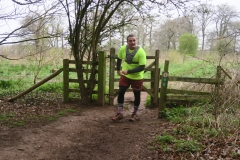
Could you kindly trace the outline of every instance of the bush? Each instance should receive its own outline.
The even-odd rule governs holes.
[[[179,46],[178,48],[180,53],[186,55],[195,55],[197,53],[198,47],[198,39],[196,35],[188,33],[184,34],[182,34],[179,38]]]

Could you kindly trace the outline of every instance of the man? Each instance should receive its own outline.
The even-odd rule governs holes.
[[[120,77],[119,83],[118,104],[118,111],[116,115],[111,120],[115,121],[119,120],[123,118],[123,110],[124,96],[126,91],[130,86],[130,84],[133,90],[134,96],[134,109],[130,119],[128,120],[133,121],[137,120],[137,111],[139,107],[140,101],[140,93],[142,89],[143,80],[144,76],[144,71],[146,63],[146,54],[144,50],[140,47],[136,45],[137,41],[136,42],[136,37],[132,34],[131,34],[127,36],[127,45],[123,45],[120,49],[118,53],[117,66],[117,74],[122,77]],[[123,59],[124,61],[122,67],[122,71],[121,68],[121,64]]]

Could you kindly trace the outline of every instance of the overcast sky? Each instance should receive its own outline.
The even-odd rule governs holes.
[[[202,3],[207,2],[208,4],[219,5],[223,4],[227,4],[232,7],[235,7],[238,12],[240,12],[240,0],[201,0]],[[16,28],[18,24],[18,22],[12,21],[5,22],[4,20],[5,24],[6,23],[5,25],[1,24],[0,23],[1,29],[0,33],[7,32],[8,32]],[[12,3],[12,1],[8,0],[0,0],[2,4],[5,4],[5,8],[11,7]]]
[[[216,5],[227,4],[234,7],[239,11],[240,11],[240,0],[209,0],[209,3],[213,3],[211,4]]]

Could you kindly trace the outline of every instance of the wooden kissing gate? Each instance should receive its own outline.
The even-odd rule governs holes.
[[[221,76],[222,72],[230,78],[231,78],[224,69],[220,66],[217,67],[217,71],[216,78],[193,78],[185,77],[169,76],[168,68],[169,66],[169,61],[165,60],[164,69],[161,76],[160,73],[159,63],[160,55],[159,50],[155,50],[155,56],[146,56],[146,58],[154,60],[151,64],[145,67],[145,72],[150,72],[150,78],[145,78],[143,87],[142,91],[147,92],[151,98],[151,107],[159,107],[159,112],[158,117],[161,118],[161,113],[164,109],[166,105],[167,101],[181,100],[190,101],[192,100],[207,99],[211,98],[211,92],[200,92],[183,90],[169,89],[167,88],[168,84],[168,81],[177,81],[210,84],[215,85],[215,90],[218,90],[218,88],[223,82]],[[114,105],[114,99],[118,94],[118,88],[116,88],[114,83],[119,81],[119,77],[116,73],[116,62],[117,56],[114,48],[110,48],[110,55],[107,56],[105,52],[100,51],[98,54],[98,62],[94,61],[85,61],[82,63],[86,65],[90,65],[93,63],[97,63],[98,65],[97,73],[98,77],[96,82],[97,86],[97,90],[92,93],[98,96],[97,103],[102,106],[104,106],[106,97],[108,97],[110,105]],[[71,89],[69,83],[78,83],[78,80],[69,78],[69,72],[77,72],[76,68],[71,68],[69,64],[75,64],[74,60],[63,59],[63,67],[51,75],[36,84],[25,91],[12,98],[8,99],[8,101],[12,102],[35,89],[58,75],[63,71],[63,100],[65,103],[75,100],[68,95],[72,92],[76,92],[80,93],[79,89]],[[110,92],[106,93],[106,85],[107,69],[108,67],[109,80],[108,78],[109,86],[109,91]],[[87,74],[92,71],[86,67],[83,71]],[[150,88],[145,87],[145,82],[150,83]],[[88,80],[87,79],[83,81],[85,84]],[[132,91],[131,89],[128,89],[127,92]],[[161,85],[159,89],[160,81],[161,79]],[[107,62],[109,58],[109,64]]]

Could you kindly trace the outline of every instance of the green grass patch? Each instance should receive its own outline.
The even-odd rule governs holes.
[[[68,113],[73,113],[77,111],[71,108],[68,108],[63,110],[59,112],[58,111],[58,115],[66,115]]]
[[[13,88],[15,84],[16,83],[12,80],[6,80],[8,81],[4,80],[0,80],[0,88],[5,89],[9,88]]]
[[[24,126],[26,124],[24,120],[14,120],[15,116],[15,114],[13,113],[3,113],[5,114],[0,114],[0,124],[8,125],[9,127],[18,126]]]
[[[178,124],[170,130],[163,131],[162,135],[157,135],[149,147],[152,150],[159,150],[162,152],[177,152],[186,154],[191,152],[192,154],[197,152],[201,152],[201,151],[208,146],[205,146],[207,140],[212,141],[212,140],[219,141],[224,135],[225,139],[228,136],[235,136],[230,132],[237,129],[235,128],[239,128],[240,120],[236,115],[240,114],[239,108],[234,111],[236,112],[230,112],[222,113],[221,118],[227,117],[227,120],[219,121],[219,119],[215,120],[215,117],[212,110],[212,105],[202,104],[199,103],[198,106],[186,107],[181,106],[177,106],[177,104],[173,107],[167,108],[161,113],[164,118],[172,123]],[[232,157],[240,155],[233,153]],[[218,126],[215,124],[218,123]],[[234,114],[235,116],[231,115]]]
[[[203,147],[203,145],[199,142],[195,140],[187,140],[187,141],[183,139],[179,139],[181,140],[175,140],[175,145],[176,143],[175,147],[176,151],[183,152],[194,152],[201,151]]]
[[[151,146],[152,149],[160,149],[165,152],[171,151],[186,152],[194,152],[201,151],[203,147],[203,145],[199,142],[197,140],[193,140],[177,139],[174,136],[170,135],[157,135],[155,139],[155,145]]]
[[[162,135],[164,136],[157,135],[156,137],[156,141],[159,143],[165,143],[163,144],[169,143],[169,144],[174,142],[174,137],[171,135]]]
[[[4,113],[0,114],[0,125],[4,125],[9,127],[12,128],[15,126],[19,126],[19,127],[27,125],[31,123],[32,124],[37,123],[41,123],[52,122],[56,120],[60,117],[68,114],[69,113],[73,113],[78,112],[77,110],[70,108],[65,108],[67,109],[63,109],[56,113],[52,113],[52,115],[44,116],[46,115],[28,115],[20,116],[24,119],[20,119],[13,113]]]
[[[165,108],[165,110],[161,113],[161,117],[165,118],[175,123],[179,123],[183,121],[184,117],[188,116],[189,114],[188,109],[182,106],[178,106],[180,107],[172,108]]]
[[[145,105],[147,108],[151,107],[151,96],[148,95],[146,100]]]
[[[57,82],[59,83],[47,83],[40,86],[37,90],[40,91],[46,92],[50,92],[54,93],[55,91],[55,93],[60,92],[62,92],[63,87],[63,83]]]
[[[13,125],[18,126],[23,126],[27,123],[26,122],[22,120],[18,120],[20,121],[13,122]]]
[[[58,116],[49,116],[44,118],[49,122],[51,122],[56,120],[60,117]]]

